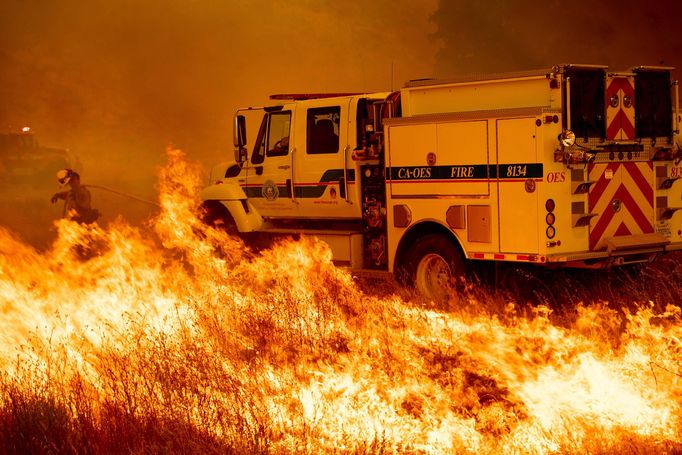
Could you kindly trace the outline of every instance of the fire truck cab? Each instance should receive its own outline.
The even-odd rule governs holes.
[[[462,274],[470,260],[525,262],[548,267],[605,267],[652,260],[668,251],[682,249],[682,157],[679,135],[680,115],[677,81],[671,81],[671,68],[642,66],[619,72],[595,65],[560,65],[546,70],[444,81],[416,80],[394,93],[275,95],[276,106],[240,109],[235,116],[235,160],[214,167],[202,197],[207,222],[218,221],[240,233],[316,235],[329,244],[335,261],[350,268],[391,273],[407,278],[426,298],[441,298],[454,278]],[[263,111],[254,145],[247,149],[244,111]]]

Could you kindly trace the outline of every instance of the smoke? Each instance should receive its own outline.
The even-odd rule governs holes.
[[[42,144],[70,149],[78,159],[83,182],[111,187],[147,199],[155,199],[156,168],[163,163],[167,145],[180,148],[206,168],[231,156],[231,117],[237,107],[266,104],[271,93],[340,91],[367,92],[395,89],[415,78],[538,68],[566,62],[609,64],[614,70],[641,64],[682,66],[681,7],[673,0],[646,3],[635,0],[596,2],[468,1],[412,2],[408,1],[340,2],[304,0],[283,3],[269,0],[210,2],[177,0],[151,1],[4,0],[0,8],[0,132],[31,126]],[[48,182],[44,198],[15,204],[13,193],[5,197],[0,222],[24,234],[26,227],[47,233],[50,218],[59,217],[60,209],[48,205],[51,192],[57,190],[55,182]],[[93,202],[104,214],[103,223],[121,214],[134,221],[146,218],[154,207],[93,190]],[[38,228],[29,216],[16,223],[17,214],[26,212],[26,207],[43,214]]]
[[[108,186],[148,199],[155,198],[155,169],[163,163],[167,145],[181,148],[206,168],[231,156],[231,118],[237,106],[265,104],[271,92],[374,91],[397,88],[407,79],[432,74],[438,45],[430,17],[435,11],[435,0],[427,3],[382,0],[368,5],[318,1],[277,2],[269,0],[214,2],[176,0],[164,1],[82,1],[6,0],[0,4],[0,131],[15,130],[31,125],[41,144],[67,148],[81,160],[82,182]],[[143,219],[151,207],[93,190],[93,203],[110,219],[120,213],[128,217]],[[8,224],[12,213],[4,212],[0,224]],[[49,192],[41,203],[49,201]],[[49,213],[57,217],[58,209]]]
[[[262,103],[272,91],[385,90],[390,84],[392,60],[402,72],[429,73],[436,50],[428,36],[430,10],[384,2],[367,8],[358,6],[343,7],[312,1],[283,6],[280,2],[186,2],[181,0],[140,2],[125,0],[117,2],[65,0],[57,3],[34,1],[3,2],[2,55],[3,104],[2,123],[6,126],[40,122],[46,134],[70,143],[82,139],[85,132],[107,133],[106,139],[133,145],[161,144],[160,157],[167,140],[180,146],[225,145],[230,116],[237,105]]]
[[[433,18],[438,30],[435,35],[444,42],[437,59],[437,74],[444,75],[499,72],[550,67],[562,63],[578,63],[607,65],[613,70],[622,70],[641,65],[662,65],[682,68],[682,4],[675,0],[663,0],[655,2],[644,2],[637,0],[608,0],[600,2],[581,0],[566,2],[558,0],[533,1],[521,0],[511,2],[500,0],[481,2],[468,0],[452,1],[442,0]]]

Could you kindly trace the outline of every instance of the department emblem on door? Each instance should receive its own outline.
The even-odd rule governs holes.
[[[432,152],[429,152],[426,157],[426,161],[429,166],[434,166],[436,163],[437,157],[436,159],[436,154]]]
[[[276,199],[279,195],[279,191],[275,183],[271,180],[266,180],[262,188],[262,196],[266,199],[272,201]]]

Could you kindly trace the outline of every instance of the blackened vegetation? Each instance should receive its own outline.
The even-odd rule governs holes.
[[[498,289],[512,299],[533,304],[546,304],[557,310],[571,308],[580,303],[587,305],[606,301],[615,308],[631,307],[636,303],[652,302],[656,308],[662,309],[667,305],[679,305],[682,299],[682,255],[678,253],[671,253],[651,263],[629,265],[600,270],[563,269],[551,270],[539,267],[512,267],[507,270],[503,281],[498,284]]]
[[[134,415],[118,404],[107,401],[95,412],[88,398],[78,393],[77,383],[67,396],[58,396],[46,390],[30,396],[3,383],[6,404],[0,411],[0,452],[4,454],[65,454],[88,453],[98,454],[163,453],[191,454],[195,453],[216,454],[233,454],[242,453],[243,447],[236,447],[218,439],[187,423],[180,418],[176,419],[148,414]]]
[[[492,313],[501,313],[506,303],[512,302],[518,306],[548,305],[553,310],[569,310],[579,304],[587,305],[606,302],[615,309],[626,307],[633,310],[636,304],[651,302],[657,310],[670,305],[679,305],[682,300],[682,253],[674,252],[659,258],[654,262],[599,269],[552,269],[523,263],[499,263],[472,261],[467,262],[468,273],[454,284],[452,298],[446,304],[421,301],[424,306],[445,309],[452,307],[462,310],[467,301],[486,301]],[[360,279],[361,290],[370,294],[394,293],[406,299],[420,299],[408,288],[402,288],[395,283],[381,282],[371,279]]]

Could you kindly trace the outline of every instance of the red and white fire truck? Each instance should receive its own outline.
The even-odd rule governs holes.
[[[551,267],[604,267],[651,260],[668,251],[682,249],[682,171],[682,151],[679,138],[680,118],[677,81],[671,81],[672,68],[643,66],[617,72],[596,65],[560,65],[547,70],[442,81],[415,80],[393,93],[273,95],[273,106],[239,109],[235,116],[235,159],[212,168],[209,186],[201,192],[207,221],[219,221],[240,233],[315,235],[329,244],[335,261],[352,269],[401,273],[427,297],[437,298],[471,261],[515,261]],[[246,110],[263,112],[254,145],[246,148]]]

